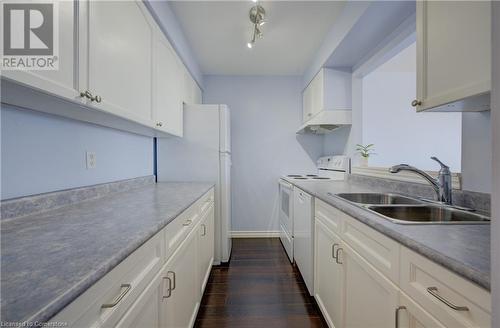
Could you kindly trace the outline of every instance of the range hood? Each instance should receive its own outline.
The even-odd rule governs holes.
[[[323,110],[318,113],[299,128],[296,133],[299,134],[309,133],[318,134],[324,134],[332,132],[341,127],[353,124],[352,123],[352,114],[351,110]]]

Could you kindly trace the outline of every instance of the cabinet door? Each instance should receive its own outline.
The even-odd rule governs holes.
[[[196,319],[196,313],[199,303],[200,296],[199,291],[200,286],[197,261],[197,254],[198,248],[197,244],[198,240],[196,231],[192,231],[186,239],[176,251],[167,263],[167,270],[166,277],[171,280],[171,293],[170,297],[164,299],[165,307],[165,323],[166,327],[191,327]]]
[[[77,1],[49,1],[47,2],[57,3],[58,8],[59,40],[58,70],[40,70],[34,71],[2,70],[2,76],[9,79],[34,88],[54,95],[73,100],[79,100],[78,81],[75,80],[78,75],[78,56],[79,47],[76,36],[78,32],[76,11]]]
[[[307,88],[303,91],[303,121],[304,123],[310,119],[312,115],[312,86],[310,83]]]
[[[165,327],[165,310],[163,297],[168,295],[168,287],[166,277],[166,271],[164,268],[153,280],[146,290],[142,293],[131,307],[130,307],[116,326],[118,328],[128,328],[143,327],[154,328]]]
[[[91,102],[91,104],[103,110],[148,126],[153,126],[152,107],[152,60],[153,48],[154,22],[143,3],[139,1],[87,1],[88,11],[87,15],[88,29],[88,90],[93,94],[102,97],[102,103]]]
[[[310,116],[313,117],[319,112],[324,109],[324,70],[322,69],[316,76],[312,82],[313,86],[312,87],[312,103]]]
[[[444,328],[446,327],[436,319],[405,294],[400,292],[400,300],[399,304],[400,308],[396,315],[399,323],[398,327],[403,328]]]
[[[421,103],[416,110],[423,110],[439,106],[468,97],[491,91],[491,1],[417,1],[417,98]]]
[[[155,73],[154,108],[155,119],[157,128],[178,136],[182,136],[183,132],[183,114],[182,85],[178,82],[183,79],[183,69],[182,64],[179,59],[174,50],[164,36],[159,33],[155,41]]]
[[[343,273],[342,265],[338,263],[335,258],[335,252],[340,245],[340,238],[335,234],[324,224],[320,220],[316,220],[315,225],[315,269],[314,296],[330,328],[337,328],[342,327],[342,303],[343,299],[342,278]]]
[[[344,277],[343,275],[344,315],[344,327],[351,328],[357,327],[362,328],[380,328],[395,327],[395,322],[394,313],[398,303],[398,288],[394,285],[371,265],[352,249],[343,242],[339,256],[339,261],[343,262]]]
[[[201,282],[200,291],[200,298],[203,293],[210,274],[214,258],[214,206],[212,205],[205,214],[199,227],[199,281]]]

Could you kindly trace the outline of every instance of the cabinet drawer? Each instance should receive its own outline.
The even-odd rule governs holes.
[[[208,211],[214,202],[214,189],[212,188],[192,205],[171,222],[164,228],[165,234],[165,258],[168,259],[176,249],[202,218],[204,213]]]
[[[207,192],[204,196],[202,196],[200,200],[196,202],[197,206],[199,206],[199,213],[202,214],[206,212],[211,206],[213,203],[214,205],[214,189],[212,188],[211,190]]]
[[[342,223],[348,216],[344,213],[330,205],[316,198],[315,203],[315,217],[318,218],[334,232],[340,235]]]
[[[199,207],[195,204],[187,209],[165,227],[165,259],[168,259],[182,242],[197,223],[200,219]]]
[[[158,233],[130,255],[83,294],[65,308],[52,321],[67,322],[69,327],[110,327],[114,326],[134,301],[147,286],[161,267],[163,263],[163,233]]]
[[[490,327],[491,298],[490,293],[444,268],[436,264],[406,248],[402,246],[401,255],[401,277],[400,286],[404,292],[419,303],[423,308],[446,326],[455,328],[464,327]],[[467,307],[462,309],[452,308],[455,306],[462,307]]]
[[[346,217],[343,223],[341,237],[350,246],[387,277],[397,284],[399,280],[399,260],[400,244],[383,235],[362,223],[350,217]]]

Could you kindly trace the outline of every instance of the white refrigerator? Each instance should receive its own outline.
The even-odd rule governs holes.
[[[184,127],[183,138],[174,137],[158,139],[157,158],[157,171],[158,181],[206,181],[215,183],[215,250],[214,265],[229,261],[231,250],[231,156],[230,133],[230,115],[229,108],[225,105],[185,105],[184,110]]]

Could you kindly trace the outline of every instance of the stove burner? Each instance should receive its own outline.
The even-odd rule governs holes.
[[[313,179],[322,180],[330,180],[330,178],[326,177],[321,177],[315,176],[317,177],[313,177]]]
[[[319,176],[315,174],[314,174],[307,174],[306,177],[313,177],[314,178]]]
[[[299,177],[294,177],[294,179],[306,180],[310,178],[305,177],[297,176]]]
[[[289,174],[291,175],[287,175],[287,177],[293,177],[294,178],[301,177],[301,175],[295,174]]]

